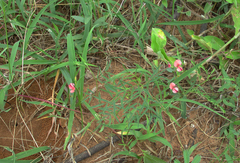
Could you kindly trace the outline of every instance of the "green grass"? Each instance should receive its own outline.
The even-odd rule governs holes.
[[[201,9],[205,17],[201,20],[173,20],[174,8],[170,13],[166,11],[166,0],[159,4],[155,1],[143,0],[136,1],[130,0],[127,9],[127,2],[105,1],[82,0],[76,1],[45,1],[42,6],[33,1],[8,0],[0,2],[1,14],[0,18],[1,26],[0,46],[1,50],[0,56],[2,64],[0,69],[7,71],[8,75],[0,72],[2,80],[0,94],[0,112],[9,112],[5,108],[9,90],[13,89],[16,100],[20,103],[30,103],[21,99],[26,92],[24,84],[28,81],[42,78],[54,81],[54,88],[58,81],[63,78],[58,91],[51,109],[40,114],[49,118],[62,118],[60,112],[56,109],[57,105],[69,108],[67,128],[68,132],[64,145],[66,151],[69,142],[73,136],[72,128],[76,110],[80,108],[81,118],[81,133],[85,134],[93,122],[98,124],[94,131],[100,133],[106,128],[122,131],[122,135],[133,135],[132,143],[124,144],[126,148],[113,156],[124,155],[129,156],[143,162],[166,162],[160,159],[143,150],[141,156],[131,151],[137,143],[148,140],[152,142],[160,142],[171,150],[169,161],[179,162],[173,154],[173,146],[165,138],[166,122],[162,114],[166,114],[174,125],[181,127],[177,119],[180,118],[187,119],[189,110],[187,105],[192,104],[208,110],[216,116],[222,118],[224,122],[221,127],[221,135],[229,142],[226,149],[220,155],[212,152],[212,156],[219,161],[225,160],[232,162],[239,160],[239,114],[238,98],[240,91],[240,77],[238,67],[239,54],[240,17],[234,17],[233,24],[225,24],[233,20],[230,14],[239,15],[240,1],[234,1],[232,7],[228,8],[225,1],[219,2],[211,1],[203,6],[195,2],[186,2],[190,6]],[[123,63],[124,70],[117,74],[111,73],[111,62],[119,59],[125,61],[130,60],[131,56],[128,52],[122,56],[117,54],[112,56],[110,51],[117,51],[120,44],[135,50],[140,61],[131,61],[134,66],[130,68]],[[20,159],[48,149],[44,147],[40,147],[26,155],[27,151],[16,154],[11,147],[4,147],[14,155],[5,159]],[[192,26],[200,25],[208,22],[210,34],[214,32],[215,36],[200,36],[194,31],[190,30]],[[86,84],[85,77],[87,69],[94,75],[93,80],[98,90],[90,93],[85,91]],[[103,54],[97,56],[99,60],[106,59],[105,69],[88,62],[90,54]],[[181,148],[183,154],[184,162],[189,162],[189,158],[202,142],[200,142],[188,149]],[[188,58],[189,69],[185,67],[183,72],[177,72],[173,64],[176,59],[183,61]],[[87,125],[83,123],[84,116],[83,105],[87,108],[94,118]],[[169,89],[169,84],[173,82],[177,85],[179,92],[175,94]],[[153,29],[161,29],[164,39],[152,33]],[[74,83],[76,88],[75,93],[70,93],[68,87],[69,83]],[[164,26],[173,28],[179,32],[178,36],[166,30]],[[146,46],[153,48],[154,57],[146,54]],[[180,15],[181,19],[190,13],[197,13],[192,10],[186,12],[181,10]],[[36,102],[35,104],[50,106],[46,99],[37,99],[46,103]],[[222,5],[224,10],[216,11],[213,5]],[[196,155],[193,162],[200,162],[202,156]],[[107,101],[98,91],[104,92],[109,97]],[[147,126],[139,124],[144,120],[148,120]],[[36,71],[31,71],[27,66],[36,67]],[[41,43],[41,39],[49,41],[47,45]],[[92,100],[97,100],[99,104],[91,105]],[[11,41],[10,37],[16,37],[18,41]],[[185,1],[180,4],[187,10]],[[172,109],[181,115],[177,118]],[[214,58],[218,58],[217,63],[211,62]],[[167,63],[171,63],[172,67],[167,69]],[[199,102],[198,98],[206,101],[206,103]],[[171,50],[175,55],[168,55]],[[150,125],[150,121],[154,121],[154,125]],[[39,42],[38,34],[42,35]],[[97,75],[94,68],[98,68]],[[172,6],[177,2],[173,1]],[[191,46],[196,42],[195,47]],[[42,69],[38,69],[41,64]],[[231,32],[224,33],[226,30]]]

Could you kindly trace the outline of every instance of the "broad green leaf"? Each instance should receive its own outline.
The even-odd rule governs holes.
[[[85,18],[81,16],[70,16],[73,18],[78,21],[82,22],[83,24],[85,22]]]
[[[232,158],[226,153],[225,152],[225,156],[227,163],[234,163]]]
[[[191,11],[187,11],[186,14],[189,18],[191,15]]]
[[[223,41],[217,37],[213,36],[206,36],[203,38],[207,43],[207,44],[211,46],[213,49],[218,50],[222,47],[223,47],[225,43],[223,42],[225,41]],[[223,50],[224,52],[224,49]]]
[[[74,44],[71,32],[67,35],[67,47],[69,62],[72,63],[70,62],[74,63],[76,59],[75,52]],[[72,80],[74,80],[71,82],[75,83],[74,79],[75,77],[76,70],[76,66],[74,64],[70,64],[69,66],[70,70],[70,75]],[[69,82],[68,84],[70,84]]]
[[[131,150],[133,146],[134,147],[138,141],[135,139],[134,142],[133,140],[129,146],[130,151]]]
[[[187,118],[186,113],[186,102],[185,101],[181,101],[180,103],[181,113],[182,118],[186,119]],[[185,95],[183,98],[186,99]]]
[[[235,108],[235,106],[236,108],[235,103],[231,103],[229,100],[229,102],[225,99],[223,99],[223,103],[226,105],[232,107],[230,108]]]
[[[225,52],[226,56],[226,58],[233,59],[233,60],[240,59],[240,52],[236,51],[232,51],[230,52]]]
[[[191,163],[200,163],[201,160],[201,156],[200,155],[196,155]]]
[[[212,46],[211,48],[212,44],[210,43],[205,41],[204,38],[205,37],[195,35],[191,35],[192,39],[195,40],[196,40],[196,41],[200,47],[204,49],[204,50],[208,50],[212,52]]]
[[[234,121],[233,124],[236,125],[240,125],[240,120],[236,120],[238,121]]]
[[[209,12],[211,11],[212,7],[211,3],[207,2],[205,5],[204,9],[204,13],[205,15]]]
[[[151,39],[151,47],[155,53],[157,53],[166,46],[166,44],[167,40],[165,35],[163,31],[160,29],[156,28],[152,28]]]
[[[9,80],[12,81],[13,79],[13,71],[15,68],[14,64],[16,55],[17,54],[17,50],[19,45],[19,41],[14,44],[12,49],[10,58],[9,63]]]
[[[194,31],[192,30],[187,29],[187,33],[191,36],[192,35],[194,35]]]
[[[189,157],[192,153],[201,142],[198,143],[192,146],[189,150]]]
[[[7,99],[6,93],[7,95],[8,88],[9,90],[10,85],[6,85],[3,89],[0,90],[0,110],[1,112],[4,111],[5,101],[3,101]]]
[[[190,158],[189,149],[187,149],[183,151],[184,163],[189,163],[190,162]]]
[[[101,17],[94,22],[93,26],[99,27],[100,26],[105,26],[109,24],[107,23],[106,22],[106,18],[108,17],[104,16],[102,17]]]
[[[167,8],[168,6],[167,0],[162,0],[162,4],[165,5],[163,6]]]
[[[181,163],[179,160],[175,159],[174,162],[175,163]]]
[[[232,6],[232,11],[231,9],[232,16],[234,23],[235,30],[235,34],[236,36],[239,31],[240,27],[240,4],[236,5],[238,6]]]

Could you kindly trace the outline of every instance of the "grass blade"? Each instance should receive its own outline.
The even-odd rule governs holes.
[[[14,44],[12,49],[11,54],[9,61],[9,80],[12,81],[13,79],[13,69],[15,68],[14,63],[16,57],[17,51],[19,45],[19,41]]]
[[[195,25],[208,23],[213,22],[219,19],[221,19],[226,15],[224,14],[217,16],[213,18],[204,20],[190,21],[179,21],[167,22],[156,24],[159,25]]]

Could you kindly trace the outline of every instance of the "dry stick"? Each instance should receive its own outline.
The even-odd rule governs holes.
[[[109,138],[105,141],[103,141],[93,147],[88,150],[85,151],[74,157],[74,161],[79,162],[87,158],[103,149],[110,145],[111,141],[113,143],[115,143],[120,140],[119,135],[115,135],[115,136]],[[64,163],[72,163],[72,159],[69,159],[63,162]],[[143,124],[145,126],[147,125],[147,121],[144,121],[140,124]],[[150,124],[152,124],[155,118],[152,119]],[[90,153],[92,155],[89,155],[89,151]]]

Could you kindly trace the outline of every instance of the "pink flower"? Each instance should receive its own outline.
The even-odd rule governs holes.
[[[68,86],[70,90],[70,93],[74,93],[75,89],[75,84],[74,83],[70,83]]]
[[[171,64],[169,62],[168,64],[168,68],[171,68]]]
[[[184,69],[182,67],[178,66],[177,69],[178,72],[180,72]]]
[[[180,72],[184,69],[183,68],[179,66],[183,63],[179,60],[176,60],[174,63],[174,65],[177,69],[178,72]]]
[[[175,83],[170,83],[170,86],[169,86],[173,93],[177,93],[178,91],[178,89]]]

